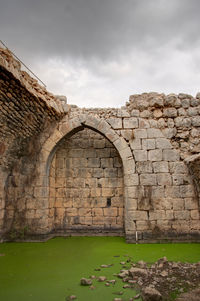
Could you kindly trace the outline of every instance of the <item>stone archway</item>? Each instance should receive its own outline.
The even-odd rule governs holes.
[[[37,167],[38,179],[34,189],[35,191],[34,195],[37,199],[37,203],[39,204],[38,214],[37,216],[40,222],[38,232],[47,233],[51,231],[51,225],[49,222],[49,218],[53,214],[49,209],[49,189],[50,191],[49,182],[49,173],[52,160],[59,144],[66,135],[72,134],[85,127],[93,130],[99,133],[108,139],[114,146],[118,152],[121,158],[123,166],[124,184],[124,207],[125,229],[126,235],[130,235],[135,233],[135,224],[131,216],[132,216],[131,212],[137,209],[137,196],[136,194],[138,182],[138,176],[135,172],[135,163],[130,149],[125,139],[119,136],[105,120],[89,115],[82,114],[82,115],[70,119],[66,117],[60,122],[58,127],[54,131],[52,135],[47,139],[40,154]]]
[[[52,207],[48,209],[52,212],[50,219],[52,226],[52,230],[56,233],[64,234],[95,235],[113,235],[124,236],[124,191],[122,161],[115,147],[104,136],[89,128],[84,127],[72,135],[68,135],[64,137],[57,147],[54,157],[52,161],[49,176],[50,185],[49,203]]]

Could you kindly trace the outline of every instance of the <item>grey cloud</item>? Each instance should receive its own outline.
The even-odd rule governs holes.
[[[135,49],[140,49],[148,51],[154,49],[160,45],[168,45],[170,41],[175,41],[180,48],[188,47],[188,44],[199,42],[199,36],[198,29],[200,25],[199,11],[200,7],[200,1],[196,0],[175,0],[171,1],[165,0],[69,0],[39,0],[30,1],[24,0],[6,0],[0,6],[0,20],[1,24],[0,28],[1,38],[7,42],[10,47],[23,54],[28,52],[31,55],[47,57],[53,56],[79,58],[86,59],[95,57],[103,60],[116,59],[121,53],[125,53]]]
[[[199,13],[200,9],[200,0],[194,0],[47,0],[1,0],[0,5],[0,38],[48,85],[48,89],[56,94],[65,94],[72,102],[81,106],[100,105],[104,106],[124,104],[130,94],[153,90],[166,93],[184,91],[190,93],[197,91],[200,80],[199,70],[200,58],[198,50],[200,46],[200,37],[199,33],[200,23]]]

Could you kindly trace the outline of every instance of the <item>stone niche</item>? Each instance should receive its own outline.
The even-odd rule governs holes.
[[[118,153],[114,146],[102,135],[88,128],[85,128],[69,138],[67,137],[62,140],[57,149],[51,164],[49,182],[50,180],[50,212],[49,217],[52,230],[59,233],[76,233],[91,234],[124,235],[124,197],[123,172],[122,163]]]

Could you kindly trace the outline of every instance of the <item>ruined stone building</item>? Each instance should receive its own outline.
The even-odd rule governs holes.
[[[80,108],[66,104],[64,97],[57,97],[48,92],[20,68],[20,63],[14,59],[8,50],[0,49],[0,234],[2,239],[45,239],[57,235],[123,235],[128,242],[183,241],[200,241],[199,201],[200,197],[200,92],[195,97],[185,94],[170,94],[146,93],[139,95],[132,95],[126,105],[120,109],[112,108],[98,109]]]

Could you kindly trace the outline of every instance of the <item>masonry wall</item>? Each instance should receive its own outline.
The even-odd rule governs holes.
[[[144,93],[140,95],[132,95],[124,107],[100,109],[96,108],[89,109],[63,105],[63,98],[58,99],[49,93],[20,69],[20,65],[7,50],[0,49],[0,170],[0,234],[3,239],[15,239],[23,236],[40,239],[56,235],[85,235],[97,233],[104,235],[123,232],[128,242],[135,242],[136,236],[140,242],[169,241],[200,241],[200,220],[199,216],[200,200],[200,92],[194,97],[187,94],[174,94]]]
[[[123,176],[122,163],[117,151],[111,143],[104,137],[95,131],[85,128],[71,137],[63,139],[56,152],[51,165],[50,178],[50,202],[52,205],[52,228],[57,232],[77,231],[80,233],[83,231],[92,234],[100,232],[114,235],[115,234],[120,235],[124,234],[124,211]]]
[[[37,176],[36,163],[43,143],[49,136],[56,125],[57,121],[67,114],[68,109],[67,105],[63,106],[61,101],[52,94],[48,92],[24,71],[21,71],[21,64],[15,60],[9,50],[0,48],[0,235],[4,235],[5,232],[9,232],[13,237],[17,236],[18,230],[23,232],[23,229],[28,226],[27,217],[31,215],[29,211],[30,207],[29,202],[34,200],[34,193],[33,182]]]

